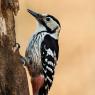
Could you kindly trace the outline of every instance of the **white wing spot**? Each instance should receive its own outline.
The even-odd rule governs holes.
[[[53,71],[50,67],[46,66],[47,69],[52,73],[53,73]]]
[[[54,66],[53,62],[49,61],[48,60],[48,64],[52,66]]]
[[[45,62],[49,61],[47,60],[49,59],[45,59]]]
[[[54,55],[51,49],[50,48],[45,51],[47,51],[47,55],[51,55],[53,58]]]
[[[47,79],[48,79],[51,84],[52,82],[52,81],[47,75]]]
[[[48,85],[46,85],[45,87],[46,91],[48,89]]]
[[[43,71],[46,73],[47,72],[43,67]]]

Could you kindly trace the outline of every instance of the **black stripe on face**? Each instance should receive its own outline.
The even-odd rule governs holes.
[[[41,23],[44,27],[45,25],[45,29],[46,28],[48,32],[52,33],[52,31],[46,24],[42,19]]]
[[[51,15],[47,15],[46,17],[50,17],[51,18],[58,23],[59,26],[61,27],[60,23],[55,17]]]

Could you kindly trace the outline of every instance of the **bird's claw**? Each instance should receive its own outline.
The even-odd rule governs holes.
[[[14,53],[17,51],[19,51],[20,45],[19,43],[16,43],[13,47],[12,49]]]

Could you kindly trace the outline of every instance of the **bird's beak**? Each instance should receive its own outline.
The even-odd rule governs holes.
[[[33,11],[29,9],[26,10],[33,16],[34,16],[40,23],[43,19],[45,17],[40,14]]]

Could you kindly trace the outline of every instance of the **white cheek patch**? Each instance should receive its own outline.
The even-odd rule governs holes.
[[[51,17],[51,19],[48,23],[47,21],[47,26],[52,30],[53,30],[57,27],[59,27],[59,26]]]
[[[5,20],[3,17],[0,17],[0,33],[2,37],[3,33],[5,35],[7,35],[6,29],[6,25]]]

